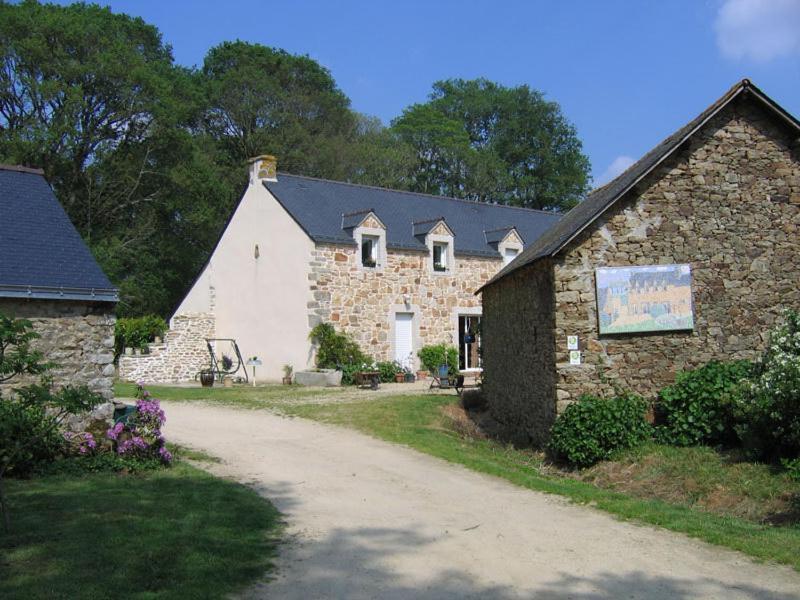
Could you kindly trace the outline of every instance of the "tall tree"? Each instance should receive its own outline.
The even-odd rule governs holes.
[[[416,165],[411,177],[413,189],[484,201],[536,208],[562,210],[575,205],[587,191],[589,180],[589,163],[574,128],[563,115],[557,103],[546,101],[541,93],[525,85],[509,88],[484,79],[470,80],[453,79],[435,83],[428,102],[409,106],[391,127],[416,152]]]
[[[114,283],[121,287],[120,314],[169,311],[212,241],[208,241],[224,221],[216,207],[229,205],[233,185],[218,168],[209,169],[201,138],[192,134],[202,106],[192,72],[174,66],[169,46],[164,44],[157,29],[140,20],[93,5],[77,4],[62,6],[26,1],[19,4],[0,4],[0,160],[41,167],[72,220]]]
[[[241,162],[250,157],[264,153],[277,154],[281,169],[309,175],[327,176],[335,168],[338,148],[351,139],[355,131],[356,118],[349,108],[349,100],[339,89],[328,71],[309,57],[296,55],[261,45],[238,41],[222,43],[208,51],[201,74],[207,95],[206,123],[208,132],[226,147],[232,159]]]

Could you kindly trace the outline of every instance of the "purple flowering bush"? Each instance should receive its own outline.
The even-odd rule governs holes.
[[[76,433],[67,430],[63,435],[67,450],[67,453],[73,454],[84,455],[93,454],[97,448],[97,443],[92,434],[88,432]]]
[[[152,397],[140,382],[137,394],[136,412],[131,415],[125,423],[118,422],[106,432],[107,438],[112,441],[114,450],[120,455],[141,459],[157,459],[166,466],[172,462],[172,455],[167,448],[161,429],[166,419],[163,411],[158,400]]]

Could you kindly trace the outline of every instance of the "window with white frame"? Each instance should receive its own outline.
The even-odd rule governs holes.
[[[432,247],[433,257],[433,270],[437,272],[444,272],[448,271],[448,250],[449,244],[445,242],[434,242]]]
[[[366,235],[361,236],[361,265],[367,268],[375,268],[378,263],[378,256],[380,244],[380,240],[378,236]]]

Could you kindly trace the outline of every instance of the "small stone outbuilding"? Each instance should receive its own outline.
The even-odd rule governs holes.
[[[39,337],[33,344],[55,365],[50,373],[55,385],[86,385],[110,401],[113,397],[114,366],[113,359],[115,309],[118,293],[101,269],[59,203],[40,170],[21,167],[0,165],[0,312],[7,316],[31,320]],[[109,403],[101,407],[102,416],[109,416],[114,407]],[[6,386],[32,383],[30,379],[18,378]]]
[[[727,360],[753,357],[764,349],[768,331],[786,307],[800,308],[800,123],[749,81],[743,80],[687,125],[673,134],[613,181],[597,190],[482,287],[484,389],[492,415],[504,428],[506,437],[518,444],[543,444],[558,413],[583,394],[611,393],[618,386],[652,398],[683,369],[696,367],[712,359]],[[689,285],[683,300],[674,288]],[[597,276],[611,280],[606,288]],[[609,328],[610,320],[622,325]]]

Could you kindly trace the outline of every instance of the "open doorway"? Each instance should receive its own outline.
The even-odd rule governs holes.
[[[481,317],[478,315],[459,315],[458,320],[458,324],[459,370],[468,370],[480,368],[480,325]]]

